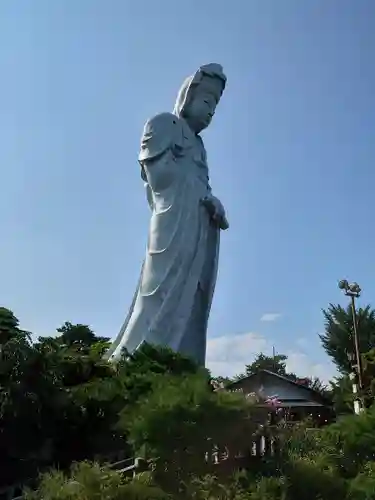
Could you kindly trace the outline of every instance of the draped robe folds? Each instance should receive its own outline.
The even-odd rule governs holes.
[[[177,352],[190,357],[200,365],[205,364],[207,324],[216,281],[219,250],[219,228],[214,224],[201,200],[211,193],[205,149],[201,138],[192,132],[185,120],[175,113],[158,114],[145,124],[139,159],[142,177],[146,182],[147,198],[152,211],[146,255],[137,288],[127,317],[117,337],[107,353],[107,358],[118,359],[123,348],[132,353],[145,342],[155,345],[167,346]],[[180,98],[186,100],[186,92]]]

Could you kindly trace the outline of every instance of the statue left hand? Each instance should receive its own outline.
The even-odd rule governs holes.
[[[228,229],[229,225],[228,221],[226,217],[225,210],[222,204],[219,199],[212,195],[210,195],[202,199],[202,203],[207,209],[211,217],[214,221],[220,228],[220,229],[224,230]]]

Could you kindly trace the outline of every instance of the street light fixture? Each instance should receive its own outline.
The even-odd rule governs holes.
[[[343,290],[346,296],[350,297],[351,301],[351,306],[353,321],[354,342],[357,372],[358,376],[358,380],[359,388],[362,389],[362,369],[360,353],[359,346],[358,329],[356,309],[355,303],[355,299],[359,297],[361,293],[361,289],[357,282],[350,283],[346,280],[341,280],[338,284],[339,289]]]
[[[346,280],[340,280],[338,284],[338,287],[342,290],[344,290],[346,295],[357,297],[359,297],[362,290],[361,289],[359,285],[355,282],[351,284]]]

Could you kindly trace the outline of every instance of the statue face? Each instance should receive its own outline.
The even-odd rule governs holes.
[[[223,83],[219,78],[205,77],[194,90],[192,96],[187,105],[184,111],[184,117],[193,131],[198,134],[209,125],[215,112],[218,103],[220,99],[223,88]]]

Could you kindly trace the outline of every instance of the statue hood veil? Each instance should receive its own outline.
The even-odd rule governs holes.
[[[185,110],[188,105],[195,90],[205,76],[207,76],[220,79],[222,83],[222,94],[225,88],[227,79],[220,64],[214,63],[210,63],[202,66],[196,71],[196,73],[186,78],[178,93],[175,105],[173,110],[173,114],[182,119]],[[147,181],[147,178],[141,164],[141,177],[145,184],[147,194],[148,202],[151,208],[153,207],[152,198]]]
[[[202,80],[204,76],[207,76],[217,78],[221,80],[223,84],[222,92],[223,92],[226,84],[226,76],[224,75],[222,66],[216,63],[212,63],[205,65],[201,66],[195,74],[190,76],[186,78],[178,93],[178,94],[174,108],[173,113],[180,118],[183,117],[184,111],[190,100],[195,88],[197,87]]]

